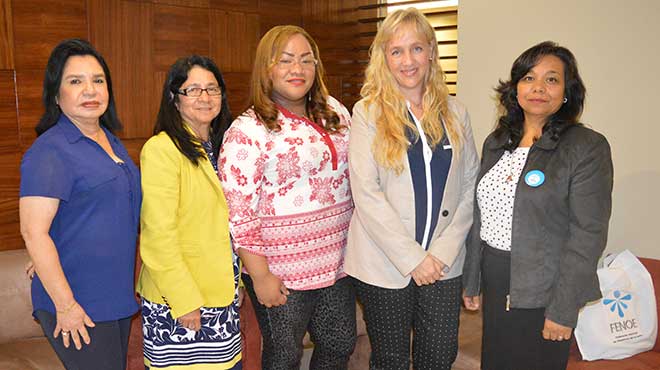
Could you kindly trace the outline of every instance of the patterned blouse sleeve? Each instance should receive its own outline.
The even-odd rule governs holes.
[[[252,116],[242,115],[235,120],[225,135],[219,158],[219,174],[229,209],[230,225],[234,248],[244,248],[257,255],[264,255],[264,244],[261,234],[261,222],[258,211],[260,200],[265,163],[269,156],[265,153],[266,133],[264,127]]]

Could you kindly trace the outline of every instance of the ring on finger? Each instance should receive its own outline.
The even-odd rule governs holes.
[[[67,331],[62,331],[62,336],[66,337],[67,336],[69,335],[69,332]]]

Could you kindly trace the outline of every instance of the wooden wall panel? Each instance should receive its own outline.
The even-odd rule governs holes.
[[[0,199],[7,198],[17,198],[18,194],[19,186],[20,160],[22,155],[19,151],[14,153],[0,154]]]
[[[17,115],[15,95],[14,70],[0,70],[0,95],[0,133],[0,154],[9,153],[15,153],[20,151],[20,146]]]
[[[364,36],[376,31],[376,23],[366,25],[358,22],[358,18],[377,15],[377,10],[359,10],[359,6],[372,4],[378,2],[374,0],[329,0],[323,1],[303,0],[303,19],[304,27],[315,39],[320,49],[323,62],[328,77],[340,82],[331,84],[330,91],[350,109],[360,97],[359,93],[361,88],[367,60],[367,52],[372,36]]]
[[[194,7],[209,8],[209,0],[152,0],[153,3],[169,5],[188,7]]]
[[[245,13],[258,13],[259,3],[265,1],[263,0],[209,0],[210,7],[213,8],[225,11],[231,11]],[[267,3],[270,1],[266,1]]]
[[[303,17],[301,12],[303,7],[303,0],[259,0],[258,10],[260,18],[260,36],[264,34],[274,26],[290,24],[303,26]]]
[[[141,138],[137,139],[122,139],[122,142],[126,148],[132,160],[139,166],[139,158],[142,147],[147,140],[148,139]]]
[[[256,14],[246,14],[231,12],[224,12],[213,8],[209,13],[210,35],[210,55],[219,66],[223,72],[250,72],[251,70],[257,45],[260,38],[259,16]]]
[[[331,95],[332,95],[336,98],[341,101],[342,100],[341,96],[342,86],[342,76],[332,75],[325,75],[325,83]]]
[[[0,198],[0,250],[7,250],[20,249],[24,248],[24,243],[20,234],[20,229],[18,211],[18,197],[16,196],[9,198]]]
[[[153,36],[154,68],[158,71],[167,71],[172,64],[180,57],[192,54],[209,55],[209,22],[208,9],[188,7],[183,7],[160,5],[154,5],[153,13]]]
[[[0,69],[14,69],[13,44],[13,26],[11,6],[11,0],[0,0],[0,20],[3,24],[0,24]]]
[[[56,1],[34,0],[13,0],[12,5],[13,27],[15,49],[14,54],[15,65],[17,70],[34,69],[43,71],[52,48],[63,39],[76,37],[81,38],[88,38],[86,0],[62,0]]]
[[[23,248],[23,243],[19,232],[18,201],[20,162],[20,152],[7,154],[0,154],[0,250],[16,249]]]
[[[28,148],[36,137],[35,128],[44,110],[41,99],[44,74],[43,70],[16,70],[16,86],[18,107],[19,137],[21,147],[24,151]]]
[[[154,118],[157,112],[159,100],[159,90],[154,90],[153,72],[152,37],[153,5],[149,3],[117,0],[105,0],[91,3],[89,10],[90,18],[96,20],[90,24],[90,40],[103,55],[111,70],[114,94],[119,116],[124,128],[120,135],[123,138],[147,138],[151,136]],[[134,22],[137,18],[141,22]]]
[[[249,82],[251,73],[247,72],[239,73],[232,72],[223,74],[227,88],[228,101],[232,115],[236,117],[246,110],[248,106],[247,107],[249,96]]]
[[[142,145],[151,135],[167,70],[177,58],[191,54],[209,55],[219,64],[225,76],[230,107],[235,117],[247,108],[250,74],[257,44],[261,36],[276,24],[294,24],[304,26],[318,42],[326,70],[326,82],[331,92],[350,108],[361,85],[367,45],[360,44],[360,32],[369,32],[376,24],[365,25],[357,22],[358,16],[358,6],[373,3],[377,0],[58,0],[0,0],[0,129],[4,133],[0,138],[0,250],[23,248],[18,222],[19,165],[22,154],[36,138],[34,128],[43,111],[41,97],[44,68],[52,48],[63,39],[74,37],[89,39],[104,56],[111,70],[118,113],[125,127],[120,135],[132,158],[137,162]]]

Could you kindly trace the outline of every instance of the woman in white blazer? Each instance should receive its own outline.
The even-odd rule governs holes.
[[[464,243],[472,222],[473,192],[478,166],[478,159],[467,112],[459,102],[448,94],[438,57],[434,30],[423,15],[414,8],[392,12],[382,24],[371,47],[365,82],[361,92],[363,99],[355,105],[349,151],[350,178],[355,210],[350,224],[344,270],[354,278],[357,295],[362,304],[372,348],[370,369],[408,370],[410,366],[410,337],[413,330],[413,363],[415,369],[450,369],[457,353],[458,324],[461,298],[461,276],[465,252]]]

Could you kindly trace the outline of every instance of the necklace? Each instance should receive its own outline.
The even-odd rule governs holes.
[[[510,152],[509,165],[509,169],[508,174],[505,180],[507,184],[508,183],[514,182],[514,178],[517,181],[521,174],[524,168],[528,155],[530,147],[518,147],[518,148]],[[518,162],[515,161],[518,159]]]
[[[514,158],[515,150],[510,153],[509,168],[509,173],[507,177],[506,178],[506,183],[509,183],[513,181],[513,177],[514,173],[513,172]]]

